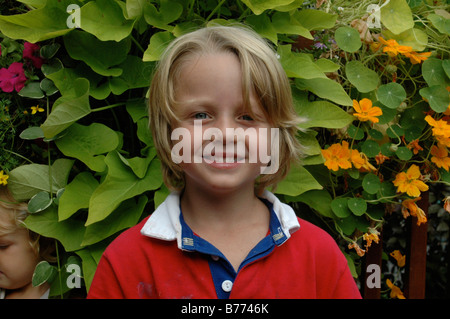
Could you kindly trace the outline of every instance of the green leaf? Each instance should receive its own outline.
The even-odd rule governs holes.
[[[402,147],[398,147],[397,151],[395,152],[398,158],[402,160],[407,161],[411,159],[413,155],[412,151],[406,147],[404,146],[400,146]]]
[[[398,108],[402,102],[406,99],[406,92],[402,85],[392,82],[391,83],[385,84],[380,86],[377,91],[377,97],[380,102],[384,105],[389,108],[394,109]]]
[[[425,99],[427,100],[431,108],[436,112],[441,113],[446,111],[450,103],[449,94],[444,85],[437,85],[429,87],[423,88],[419,90],[419,94]]]
[[[65,188],[64,192],[61,196],[59,200],[58,211],[58,221],[62,221],[70,217],[80,209],[87,209],[89,206],[89,201],[92,194],[99,184],[99,182],[94,178],[90,172],[85,171],[78,174]]]
[[[348,134],[350,138],[357,140],[361,140],[365,137],[364,130],[353,125],[350,125],[347,130],[347,134]]]
[[[395,34],[399,34],[405,31],[414,27],[414,23],[412,14],[411,9],[408,4],[406,0],[391,0],[390,2],[382,6],[380,10],[381,16],[381,21],[385,27]]]
[[[133,226],[137,224],[141,216],[148,201],[148,199],[144,194],[138,198],[137,204],[135,199],[131,198],[121,203],[118,208],[113,211],[110,215],[103,220],[95,223],[87,227],[82,244],[84,246],[94,244],[122,230]]]
[[[309,30],[317,30],[330,29],[334,27],[338,15],[334,14],[327,13],[321,10],[309,9],[303,9],[301,10],[297,10],[293,13],[297,21],[300,21],[302,26]]]
[[[360,198],[350,198],[348,201],[348,206],[352,213],[357,216],[361,216],[366,212],[367,208],[367,203],[364,199]]]
[[[301,103],[301,105],[299,101],[295,101],[296,110],[299,116],[304,119],[304,122],[300,123],[298,127],[302,128],[321,127],[337,129],[344,127],[349,124],[354,120],[354,117],[346,112],[341,108],[334,104],[327,101],[320,101]]]
[[[56,205],[51,205],[50,207],[39,213],[30,215],[24,220],[27,228],[45,237],[54,238],[60,241],[66,251],[74,251],[82,248],[81,243],[85,230],[85,228],[82,221],[77,219],[72,219],[60,222],[58,222],[58,215]]]
[[[269,17],[264,13],[265,14],[257,15],[252,15],[246,18],[246,24],[250,25],[254,30],[262,36],[270,40],[272,43],[277,44],[278,40],[277,32],[271,22]]]
[[[376,156],[380,153],[380,147],[378,143],[373,140],[366,140],[362,145],[361,149],[363,153],[367,155],[368,157],[372,157],[372,158]]]
[[[32,278],[32,283],[33,287],[37,287],[45,283],[46,282],[51,283],[56,276],[57,274],[57,269],[46,261],[41,261],[36,265]]]
[[[422,74],[426,82],[427,82],[428,86],[443,85],[448,82],[447,77],[442,64],[443,61],[438,59],[433,58],[429,58],[423,62],[422,67]]]
[[[290,4],[295,1],[293,0],[242,0],[242,1],[254,14],[258,15],[262,13],[266,10],[273,9],[281,6],[285,6]]]
[[[30,127],[21,132],[23,133],[21,133],[19,136],[21,138],[27,140],[34,140],[40,138],[44,138],[44,134],[41,128],[39,127]]]
[[[432,13],[428,14],[427,19],[432,22],[433,26],[440,32],[444,34],[446,34],[450,36],[450,19],[447,18],[447,19],[440,15],[434,14],[435,13]]]
[[[154,67],[154,62],[143,62],[141,58],[132,55],[128,55],[125,60],[117,67],[123,69],[123,73],[118,77],[114,77],[110,79],[109,84],[112,94],[120,95],[126,91],[130,89],[148,87],[149,83]]]
[[[40,82],[35,81],[27,83],[20,91],[19,94],[20,96],[35,99],[41,99],[45,97],[45,93],[41,90],[40,86]]]
[[[288,201],[302,202],[306,204],[311,208],[318,212],[322,215],[326,217],[332,218],[334,217],[332,212],[331,205],[332,199],[330,194],[325,190],[310,190],[298,196],[291,198],[287,197]]]
[[[321,189],[323,188],[309,172],[304,167],[299,165],[294,165],[291,169],[285,179],[280,182],[275,190],[276,194],[282,194],[292,196],[297,196],[307,191],[315,189]]]
[[[364,190],[368,193],[371,194],[376,194],[380,188],[381,184],[380,179],[375,175],[371,173],[368,173],[363,179],[362,185]]]
[[[143,61],[158,61],[161,55],[170,42],[175,39],[172,33],[166,31],[163,32],[159,32],[152,35],[149,45],[143,55]]]
[[[125,19],[121,5],[117,1],[111,0],[97,0],[86,3],[80,10],[80,21],[82,29],[96,36],[100,41],[120,41],[129,36],[134,26],[135,20],[129,20]]]
[[[370,69],[365,66],[359,61],[351,61],[346,64],[345,69],[346,74],[349,81],[356,87],[358,91],[362,93],[366,93],[372,91],[376,89],[380,81],[378,74],[374,71]]]
[[[93,35],[79,30],[75,30],[64,37],[64,41],[65,47],[70,56],[74,59],[83,61],[92,68],[95,72],[104,76],[118,76],[122,74],[122,69],[116,66],[126,59],[130,47],[130,43],[129,39],[125,39],[119,42],[113,41],[101,41]]]
[[[91,111],[89,101],[89,81],[83,78],[78,78],[73,84],[73,93],[71,94],[64,95],[55,102],[56,105],[46,120],[41,126],[41,127],[44,132],[45,137],[50,138],[64,130],[78,120],[89,114]]]
[[[361,41],[359,32],[355,29],[347,26],[343,26],[338,28],[335,32],[335,39],[338,46],[343,50],[347,52],[356,52],[361,47],[362,43]]]
[[[291,45],[280,45],[278,48],[278,53],[280,56],[280,62],[288,77],[302,78],[305,79],[322,78],[326,79],[326,75],[325,75],[320,67],[316,65],[308,55],[303,53],[296,53],[291,51]]]
[[[338,199],[334,199],[331,203],[331,208],[333,212],[337,217],[342,218],[348,217],[351,213],[348,206],[348,198],[336,198]]]
[[[143,11],[145,20],[149,25],[165,30],[172,31],[173,27],[168,25],[169,23],[173,22],[179,18],[183,11],[183,6],[179,3],[175,1],[161,0],[160,5],[159,11],[154,5],[149,2],[144,3]]]
[[[35,10],[31,10],[23,14],[4,16],[0,16],[0,29],[1,33],[10,38],[15,39],[22,39],[32,43],[34,43],[61,36],[71,31],[67,26],[66,21],[68,17],[68,13],[66,11],[67,6],[75,1],[69,0],[62,0],[60,1],[47,1],[45,6]]]
[[[47,165],[35,164],[28,164],[26,165],[21,165],[14,169],[9,173],[8,186],[13,195],[16,200],[21,201],[28,200],[36,194],[42,191],[50,192],[50,183],[49,168]],[[56,159],[51,168],[51,174],[52,192],[55,193],[66,185],[69,174],[73,164],[73,160],[63,159]]]
[[[295,83],[296,87],[301,90],[307,90],[311,92],[324,99],[326,99],[336,103],[336,104],[348,106],[352,106],[353,102],[345,91],[340,84],[328,78],[322,78],[304,79],[296,78]]]
[[[49,193],[45,191],[41,191],[35,195],[31,198],[28,204],[28,211],[31,213],[37,213],[44,210],[49,207],[52,203],[52,200]]]
[[[286,12],[275,12],[272,17],[272,24],[277,33],[286,34],[299,35],[312,40],[313,38],[309,30],[304,27],[295,17]]]
[[[108,172],[104,180],[94,192],[91,197],[89,206],[88,217],[86,224],[87,226],[104,219],[115,209],[119,206],[121,202],[149,190],[154,190],[160,187],[162,180],[160,168],[160,162],[157,158],[151,162],[144,178],[138,178],[129,167],[122,162],[117,152],[113,151],[107,155],[105,161],[108,168]]]

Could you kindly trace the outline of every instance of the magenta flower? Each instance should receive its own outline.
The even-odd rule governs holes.
[[[26,59],[31,60],[33,64],[36,68],[41,68],[44,61],[42,57],[40,57],[40,49],[39,45],[27,42],[24,43],[23,58]]]
[[[24,86],[27,79],[24,73],[23,64],[18,62],[15,62],[10,65],[8,69],[4,68],[0,69],[0,88],[5,92],[11,92],[15,89],[18,93]]]

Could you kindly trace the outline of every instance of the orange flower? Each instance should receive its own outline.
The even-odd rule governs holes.
[[[354,248],[358,255],[358,256],[363,257],[366,251],[360,248],[360,247],[354,240],[352,243],[348,245],[349,250],[350,249]]]
[[[412,141],[407,145],[408,150],[409,149],[412,150],[415,155],[417,155],[419,151],[421,151],[424,149],[419,145],[419,141],[420,140],[416,139]]]
[[[391,255],[397,262],[397,264],[400,268],[405,266],[406,256],[401,254],[402,253],[398,250],[394,250],[394,251],[390,253],[390,257]]]
[[[444,200],[444,208],[449,214],[450,212],[450,196],[447,196]]]
[[[376,163],[379,165],[383,164],[386,160],[390,160],[388,159],[390,158],[384,155],[380,152],[379,154],[375,156]]]
[[[402,213],[404,218],[407,218],[409,215],[417,217],[417,225],[419,226],[423,223],[427,223],[427,218],[425,213],[422,209],[417,206],[416,202],[422,198],[418,197],[414,199],[407,199],[402,202]]]
[[[428,190],[429,188],[425,183],[419,180],[421,174],[418,166],[413,164],[406,172],[401,172],[397,174],[395,179],[393,182],[394,185],[397,186],[397,191],[402,193],[406,192],[410,197],[416,197],[420,196],[420,192]]]
[[[391,289],[390,298],[406,299],[404,296],[404,295],[400,288],[395,285],[388,279],[386,281],[387,286]]]
[[[414,64],[419,64],[424,61],[428,59],[428,58],[431,54],[431,52],[423,52],[419,53],[414,51],[409,52],[403,53],[405,56],[409,58],[411,63]]]
[[[391,57],[395,56],[400,53],[401,54],[406,54],[412,51],[412,47],[399,45],[396,40],[393,39],[387,40],[381,37],[379,37],[379,42],[386,46],[383,48],[383,52],[387,53]]]
[[[378,236],[380,233],[374,229],[370,229],[370,231],[369,232],[364,234],[362,239],[366,241],[365,249],[366,247],[366,249],[370,247],[373,241],[376,243],[379,243],[379,236]]]
[[[437,145],[439,146],[433,145],[431,148],[431,153],[433,156],[431,157],[431,161],[436,164],[437,167],[443,168],[447,171],[449,171],[450,163],[450,159],[448,156],[448,151],[445,145],[439,144]]]
[[[353,107],[356,111],[353,115],[357,117],[360,121],[365,121],[369,120],[373,122],[374,123],[378,123],[379,121],[380,120],[376,117],[382,115],[382,111],[381,108],[375,106],[374,108],[372,105],[372,101],[366,98],[363,98],[359,103],[355,100],[353,100]]]
[[[324,164],[327,168],[334,171],[338,171],[340,168],[344,169],[348,169],[352,167],[350,160],[350,151],[348,147],[348,142],[342,140],[342,145],[337,143],[332,145],[327,149],[321,150],[322,154],[326,160]]]
[[[363,172],[372,171],[376,171],[376,169],[369,161],[367,155],[361,152],[361,153],[357,150],[352,149],[351,152],[351,156],[350,158],[355,168]]]

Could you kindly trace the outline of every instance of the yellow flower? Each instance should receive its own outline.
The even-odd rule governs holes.
[[[400,288],[395,285],[388,279],[386,281],[387,286],[391,289],[390,298],[406,299],[403,294],[403,293]]]
[[[428,59],[428,58],[431,54],[431,52],[423,52],[419,53],[414,51],[409,52],[403,53],[405,56],[409,58],[411,63],[414,64],[419,64],[424,61]]]
[[[421,174],[418,166],[414,164],[405,172],[401,172],[397,174],[395,179],[393,183],[397,188],[398,192],[406,193],[412,197],[416,197],[420,196],[420,192],[428,190],[429,187],[423,182],[419,180]]]
[[[36,114],[38,112],[44,112],[44,109],[40,107],[39,106],[39,105],[35,106],[32,106],[31,109],[32,110],[31,114]]]
[[[390,253],[390,257],[391,256],[397,261],[397,265],[400,267],[404,267],[405,266],[406,256],[401,254],[402,253],[398,250],[394,250],[394,251]]]
[[[450,138],[450,125],[444,120],[436,120],[428,114],[425,118],[425,120],[429,125],[433,127],[432,130],[434,137]]]
[[[447,171],[449,171],[450,163],[450,159],[448,156],[448,151],[445,145],[439,144],[437,145],[439,146],[433,145],[431,148],[431,153],[433,156],[431,157],[431,161],[436,164],[437,167],[443,168]]]
[[[423,223],[427,223],[427,218],[425,213],[421,208],[417,206],[416,202],[420,200],[421,198],[422,197],[418,197],[414,199],[407,199],[402,202],[402,213],[404,218],[407,218],[409,215],[417,217],[417,225],[419,226]]]
[[[3,170],[1,170],[0,173],[0,184],[5,185],[7,185],[7,180],[9,177],[6,173],[5,175]]]
[[[372,105],[372,101],[366,98],[363,98],[359,103],[355,100],[353,100],[353,107],[356,111],[353,115],[357,117],[360,121],[365,121],[369,120],[373,122],[374,123],[378,123],[379,121],[380,120],[376,117],[382,115],[382,111],[381,108],[375,106],[374,108]]]
[[[327,149],[321,151],[326,161],[325,161],[324,165],[330,170],[337,171],[341,168],[344,169],[348,169],[352,167],[350,160],[350,151],[348,147],[348,142],[344,141],[343,140],[342,145],[337,143],[332,145]]]

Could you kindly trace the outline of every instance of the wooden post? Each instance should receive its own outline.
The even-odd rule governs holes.
[[[427,232],[428,224],[424,223],[418,226],[416,217],[411,217],[408,221],[408,240],[406,260],[407,272],[407,279],[405,285],[405,297],[409,299],[425,299],[426,268],[427,242]],[[418,206],[427,214],[429,205],[429,196],[428,192],[423,192],[421,200],[417,202]]]
[[[378,265],[380,270],[382,269],[382,231],[379,237],[380,239],[378,244],[374,242],[372,244],[368,249],[367,253],[365,254],[364,267],[365,267],[362,271],[364,274],[364,282],[360,284],[363,288],[362,294],[364,299],[380,299],[381,295],[381,287],[379,288],[374,287],[370,289],[367,285],[367,279],[372,274],[367,272],[367,267],[372,264]]]

